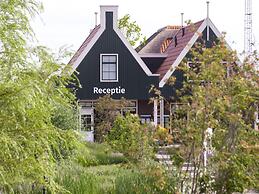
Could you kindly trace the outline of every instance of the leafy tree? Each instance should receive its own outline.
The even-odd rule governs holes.
[[[258,163],[259,157],[259,148],[258,150],[259,132],[254,130],[253,126],[255,107],[259,101],[259,87],[258,74],[252,66],[259,61],[239,63],[235,52],[230,51],[222,41],[210,48],[203,50],[201,45],[196,45],[196,49],[192,50],[192,63],[190,68],[183,64],[181,69],[185,71],[186,79],[184,86],[180,93],[180,102],[185,104],[185,113],[188,114],[188,122],[179,122],[173,127],[181,133],[179,137],[182,147],[178,153],[189,166],[193,168],[192,176],[182,171],[180,175],[182,178],[181,186],[185,185],[185,188],[191,193],[210,193],[215,191],[218,193],[224,193],[243,192],[245,189],[258,188],[259,167]],[[210,137],[209,127],[213,131]],[[210,151],[205,155],[205,149]],[[183,120],[183,118],[178,118],[178,120]]]
[[[53,116],[55,115],[57,107],[63,106],[73,110],[75,95],[65,86],[72,81],[68,68],[63,65],[44,47],[33,47],[31,42],[34,40],[33,32],[28,21],[42,10],[42,4],[35,0],[2,0],[0,3],[0,143],[1,147],[0,152],[0,192],[12,193],[14,192],[23,193],[22,189],[24,185],[31,187],[44,187],[54,192],[60,190],[60,187],[55,183],[54,178],[56,171],[56,166],[61,159],[69,156],[77,145],[77,140],[74,131],[68,130],[64,131],[63,128],[53,122]]]
[[[109,95],[105,95],[105,96],[99,98],[97,101],[95,108],[96,117],[95,124],[95,140],[98,142],[103,142],[105,139],[108,133],[113,126],[115,120],[117,116],[121,114],[122,109],[126,106],[127,103],[125,99],[118,100],[112,99]]]
[[[118,24],[119,29],[120,29],[127,39],[132,46],[135,46],[137,43],[144,42],[146,38],[142,35],[140,26],[135,22],[137,21],[131,21],[130,15],[128,14],[127,14],[123,16],[123,17],[119,19]]]

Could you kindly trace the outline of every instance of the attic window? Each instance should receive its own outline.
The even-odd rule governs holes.
[[[172,38],[168,38],[164,40],[160,48],[160,53],[164,53],[168,47],[172,40]]]
[[[100,81],[103,82],[118,82],[118,54],[101,54],[100,57]]]

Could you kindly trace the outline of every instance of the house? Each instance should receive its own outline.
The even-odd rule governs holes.
[[[149,38],[145,44],[141,45],[135,50],[126,39],[117,26],[118,6],[100,6],[100,24],[94,28],[69,62],[75,71],[79,72],[78,78],[82,86],[77,92],[77,96],[81,106],[81,117],[85,126],[93,129],[94,123],[94,105],[96,100],[100,97],[108,94],[115,99],[119,99],[123,97],[131,102],[128,108],[133,113],[138,114],[143,123],[152,121],[155,125],[159,124],[163,126],[167,126],[169,122],[169,117],[171,110],[171,105],[177,103],[171,100],[171,97],[176,95],[175,93],[176,89],[181,87],[184,78],[182,72],[175,69],[188,54],[195,42],[203,40],[206,42],[207,48],[218,38],[222,35],[208,17],[196,23],[185,26],[167,26],[157,31]],[[149,92],[151,85],[160,89],[164,99],[158,100],[154,100],[152,104],[149,101],[151,94]],[[168,79],[172,76],[176,76],[176,81],[174,86],[167,84]]]

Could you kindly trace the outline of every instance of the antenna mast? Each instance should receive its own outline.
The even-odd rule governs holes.
[[[246,56],[248,56],[252,54],[252,48],[253,44],[252,37],[252,0],[245,0],[245,11],[244,28],[244,51]]]

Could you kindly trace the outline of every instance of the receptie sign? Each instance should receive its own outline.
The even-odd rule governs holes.
[[[108,94],[112,95],[117,94],[125,94],[126,91],[125,88],[121,88],[121,86],[117,86],[119,87],[111,88],[105,88],[93,87],[93,93],[96,94]]]

